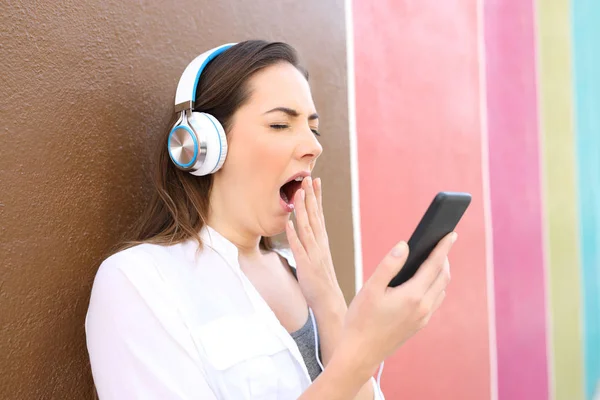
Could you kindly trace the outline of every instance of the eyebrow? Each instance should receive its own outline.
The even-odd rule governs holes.
[[[286,107],[276,107],[264,113],[265,114],[271,113],[274,112],[282,112],[292,117],[298,117],[300,114],[296,110]],[[314,120],[319,119],[319,117],[317,113],[312,113],[308,118],[308,120]]]

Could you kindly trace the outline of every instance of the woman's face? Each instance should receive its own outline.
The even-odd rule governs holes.
[[[317,139],[318,119],[307,80],[292,64],[282,62],[259,71],[249,81],[250,97],[246,104],[238,109],[233,116],[228,138],[228,153],[223,168],[215,174],[211,202],[213,216],[253,234],[271,236],[282,232],[292,210],[293,197],[300,184],[287,182],[296,178],[310,175],[323,148]]]

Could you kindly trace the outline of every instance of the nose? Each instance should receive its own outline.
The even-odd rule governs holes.
[[[322,146],[315,135],[313,131],[308,127],[305,129],[303,129],[297,148],[297,155],[299,159],[307,160],[311,162],[315,161],[321,154],[323,150]]]

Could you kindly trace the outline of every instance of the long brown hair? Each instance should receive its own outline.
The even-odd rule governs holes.
[[[129,239],[120,249],[143,243],[150,243],[164,245],[176,244],[194,238],[202,246],[199,234],[207,221],[210,195],[213,181],[212,175],[198,177],[177,169],[170,159],[167,148],[169,132],[178,117],[174,115],[159,142],[153,179],[154,189],[150,200],[145,210],[133,228]],[[194,111],[210,113],[222,124],[227,135],[229,131],[232,117],[238,108],[245,104],[251,96],[248,81],[255,73],[264,68],[277,63],[288,62],[297,68],[308,80],[308,74],[300,65],[296,51],[290,45],[280,42],[268,42],[260,40],[252,40],[239,43],[217,56],[205,67],[198,85]],[[260,244],[263,249],[269,250],[273,247],[270,238],[262,237]]]

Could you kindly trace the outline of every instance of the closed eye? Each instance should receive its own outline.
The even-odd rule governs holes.
[[[269,126],[273,129],[278,130],[283,130],[289,128],[289,125],[283,124],[272,124]],[[316,129],[311,129],[311,130],[315,136],[321,136],[320,132]]]

